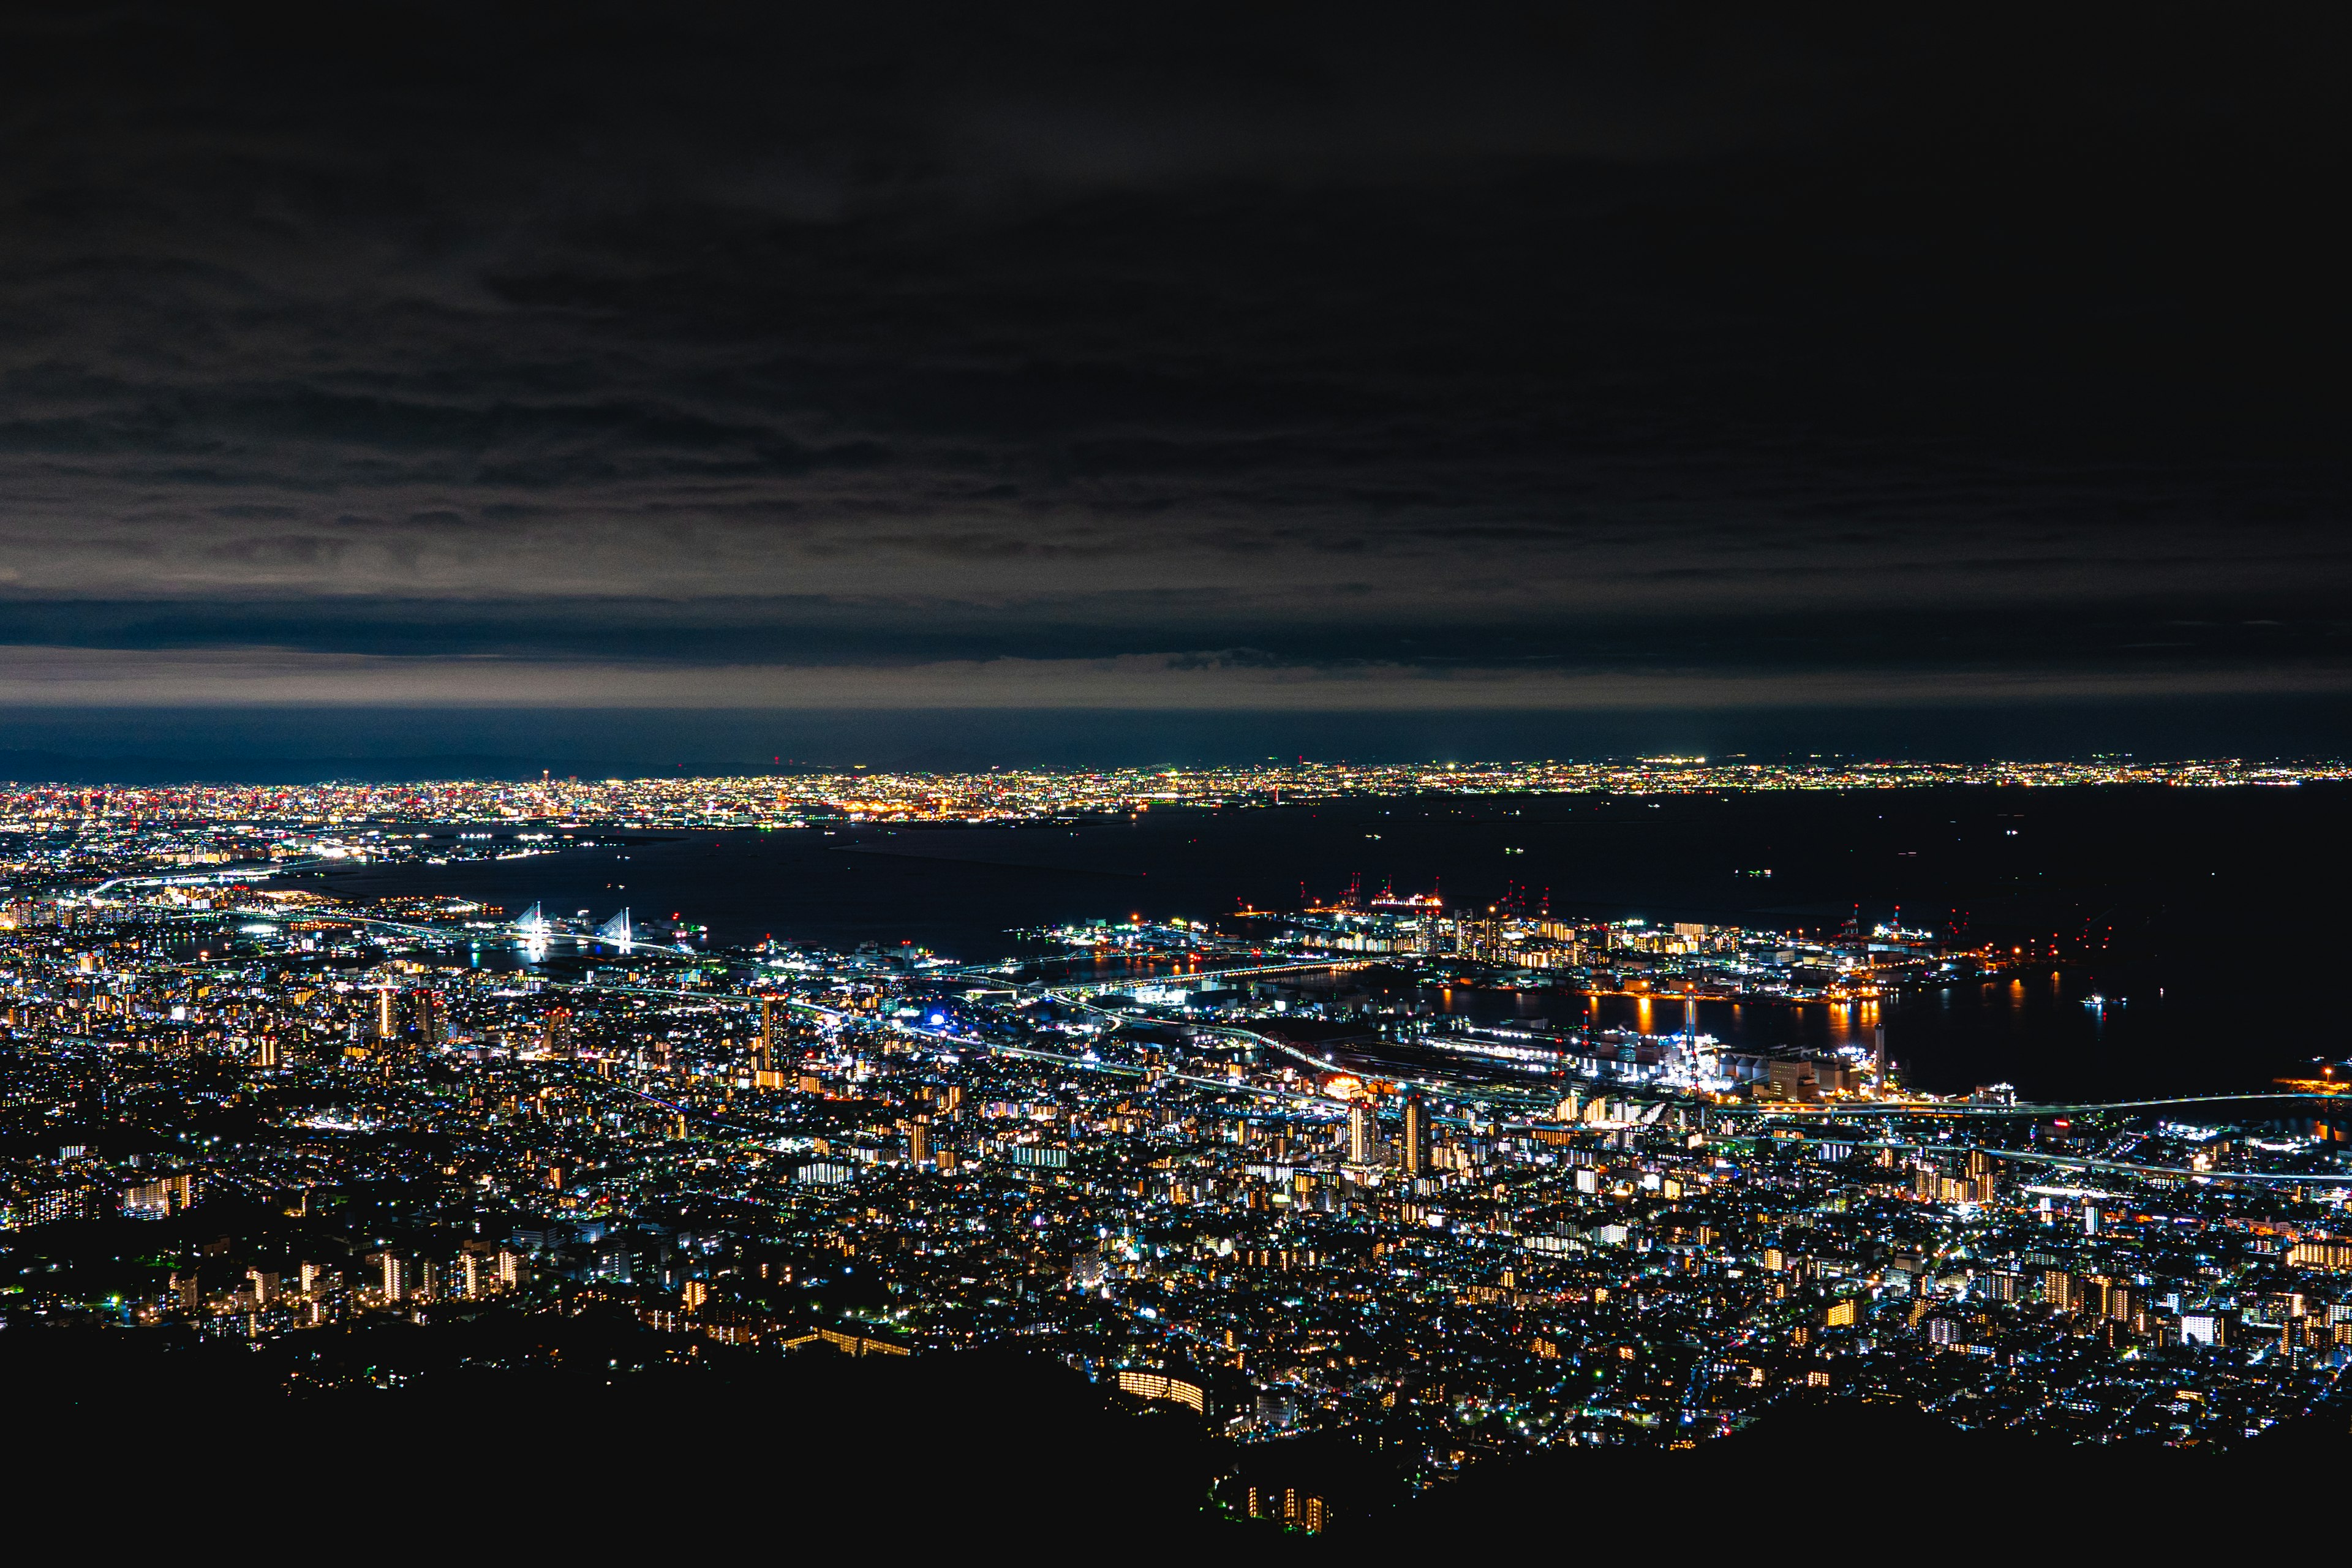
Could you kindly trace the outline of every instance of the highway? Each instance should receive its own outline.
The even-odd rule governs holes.
[[[1896,1101],[1842,1102],[1816,1105],[1717,1105],[1718,1114],[1840,1120],[1861,1116],[1914,1116],[2025,1120],[2093,1115],[2133,1110],[2255,1102],[2341,1100],[2343,1096],[2307,1090],[2277,1090],[2091,1102],[1986,1105],[1955,1101],[1944,1102]]]
[[[1833,1143],[1855,1149],[1884,1149],[1948,1155],[1979,1153],[2012,1163],[2130,1174],[2218,1182],[2324,1185],[2352,1185],[2352,1173],[2282,1173],[2201,1170],[2191,1167],[2173,1167],[1975,1144],[1937,1143],[1879,1140],[1869,1141],[1816,1137],[1794,1138],[1752,1133],[1725,1142],[1744,1142],[1759,1148],[1789,1144]]]

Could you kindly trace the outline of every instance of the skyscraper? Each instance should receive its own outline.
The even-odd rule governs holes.
[[[1403,1145],[1402,1153],[1402,1166],[1406,1174],[1418,1177],[1424,1173],[1428,1165],[1430,1142],[1427,1110],[1420,1094],[1416,1091],[1407,1096],[1403,1109]]]
[[[1372,1117],[1369,1108],[1361,1103],[1350,1105],[1349,1115],[1348,1142],[1348,1162],[1360,1165],[1373,1163],[1374,1135]]]

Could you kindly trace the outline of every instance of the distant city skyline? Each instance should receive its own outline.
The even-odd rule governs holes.
[[[1286,805],[1318,799],[1502,795],[1622,795],[1916,789],[1992,784],[2038,789],[2151,785],[2196,789],[2278,787],[2352,780],[2352,759],[2168,761],[2116,755],[2074,762],[1907,762],[1819,756],[1788,760],[1666,755],[1658,757],[1400,763],[1273,759],[1213,767],[941,770],[856,766],[716,775],[461,777],[297,784],[242,784],[146,786],[20,784],[0,786],[0,812],[23,824],[48,819],[313,820],[425,823],[539,823],[637,826],[803,826],[816,819],[1008,822],[1065,814],[1148,811],[1154,806]]]

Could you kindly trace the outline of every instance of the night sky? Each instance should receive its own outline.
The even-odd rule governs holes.
[[[93,755],[486,754],[642,767],[922,756],[988,762],[1465,750],[1563,755],[1674,742],[1946,752],[2343,751],[2348,702],[2344,47],[2332,7],[2149,7],[2068,23],[2062,9],[1551,7],[1536,21],[1447,6],[1382,19],[1360,7],[61,6],[0,21],[0,747]]]

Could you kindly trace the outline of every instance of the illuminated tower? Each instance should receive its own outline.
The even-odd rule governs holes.
[[[911,1163],[920,1165],[929,1155],[929,1139],[931,1121],[928,1115],[917,1114],[909,1123],[908,1141],[909,1159]]]
[[[761,999],[761,1023],[755,1048],[756,1070],[763,1073],[773,1072],[773,1019],[775,1000],[772,996],[763,995]]]
[[[1348,1162],[1363,1166],[1371,1163],[1373,1156],[1373,1120],[1368,1106],[1359,1103],[1350,1106],[1349,1113],[1348,1143]]]
[[[1403,1143],[1402,1156],[1404,1173],[1418,1177],[1428,1168],[1430,1144],[1427,1109],[1418,1091],[1408,1095],[1403,1107]]]
[[[379,989],[375,1037],[380,1041],[391,1041],[396,1035],[396,1019],[395,991],[387,986]]]

